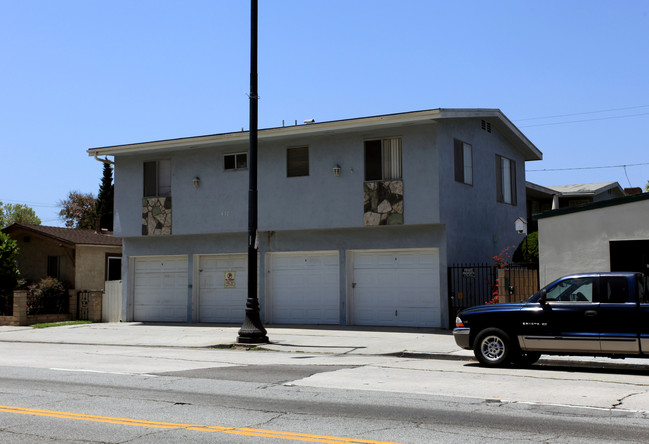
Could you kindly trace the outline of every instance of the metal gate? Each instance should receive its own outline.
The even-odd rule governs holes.
[[[455,318],[458,312],[464,309],[472,306],[481,305],[493,300],[496,289],[497,267],[490,264],[465,264],[463,265],[455,265],[448,268],[449,310],[449,324],[451,327],[455,326]]]
[[[90,292],[86,291],[80,291],[78,294],[77,304],[78,302],[77,311],[77,319],[82,320],[88,320],[88,309],[90,296]]]
[[[455,265],[448,268],[448,287],[449,325],[454,327],[456,314],[465,308],[490,303],[496,303],[517,302],[530,296],[539,289],[538,264],[518,264],[501,267],[491,264],[467,264],[465,265]]]

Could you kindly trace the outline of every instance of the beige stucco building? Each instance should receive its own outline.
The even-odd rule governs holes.
[[[87,230],[20,224],[14,224],[2,230],[17,242],[19,250],[18,266],[22,278],[34,283],[47,276],[54,277],[65,283],[70,289],[85,290],[103,290],[106,280],[119,280],[121,271],[122,241],[120,237],[113,237],[111,233],[99,233],[92,230]]]
[[[556,210],[538,215],[539,243],[540,285],[543,286],[564,275],[582,272],[634,271],[649,273],[649,193],[608,200],[585,205]]]

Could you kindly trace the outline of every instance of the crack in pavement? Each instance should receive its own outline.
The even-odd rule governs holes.
[[[644,391],[640,392],[630,393],[618,399],[617,402],[611,405],[611,409],[619,409],[619,408],[625,401],[631,397],[647,393],[647,391]]]

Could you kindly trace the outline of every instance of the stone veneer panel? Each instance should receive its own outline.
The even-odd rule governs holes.
[[[152,198],[143,198],[142,224],[142,235],[172,235],[172,229],[171,197],[156,197]]]
[[[398,225],[403,224],[403,183],[400,179],[395,181],[375,182],[364,182],[364,222],[365,226],[391,225]]]

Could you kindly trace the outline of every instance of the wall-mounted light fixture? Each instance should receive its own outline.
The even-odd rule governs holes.
[[[341,169],[340,165],[336,164],[333,168],[333,173],[335,177],[339,177],[341,173]]]
[[[197,176],[193,178],[193,181],[192,181],[195,188],[199,188],[200,184],[200,178]]]

